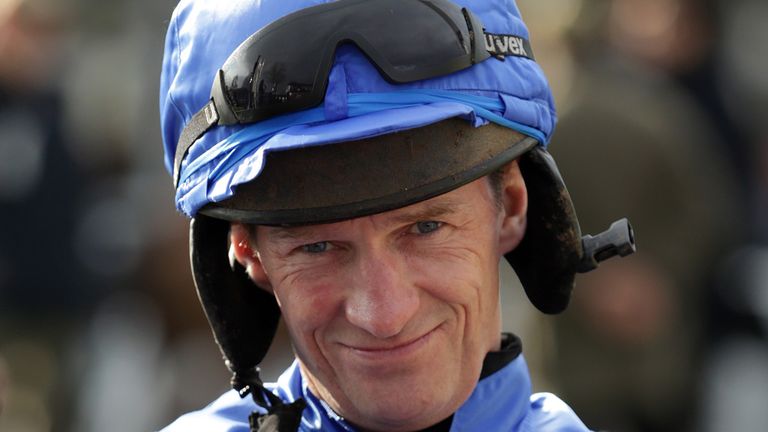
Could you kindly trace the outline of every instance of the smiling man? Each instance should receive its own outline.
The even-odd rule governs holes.
[[[302,0],[213,2],[192,0],[179,3],[169,27],[161,86],[161,111],[167,167],[175,179],[177,208],[191,217],[192,268],[200,298],[233,377],[233,390],[200,411],[181,416],[166,431],[440,431],[581,431],[587,429],[564,403],[552,394],[532,394],[519,338],[501,332],[498,265],[503,257],[513,265],[532,303],[545,313],[557,313],[566,308],[576,272],[592,270],[603,259],[635,250],[627,221],[617,223],[606,233],[582,238],[568,193],[546,147],[556,120],[549,87],[532,55],[527,31],[514,4],[508,1],[388,0],[343,0],[321,4]],[[262,383],[257,369],[270,345],[281,314],[291,336],[297,360],[275,383]]]
[[[274,293],[289,329],[303,374],[311,391],[344,416],[370,430],[416,430],[442,421],[468,398],[477,383],[486,353],[500,350],[500,322],[498,294],[498,265],[503,250],[510,250],[521,240],[525,225],[525,187],[514,162],[504,174],[503,208],[498,207],[489,182],[481,179],[437,197],[400,209],[336,223],[297,227],[255,227],[251,242],[243,225],[232,230],[237,259],[245,265],[253,281]]]

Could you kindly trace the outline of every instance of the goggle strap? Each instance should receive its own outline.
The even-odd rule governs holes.
[[[180,171],[180,165],[189,147],[219,121],[219,114],[212,98],[202,109],[192,116],[190,121],[183,130],[178,142],[175,154],[174,163],[174,187],[178,186]]]

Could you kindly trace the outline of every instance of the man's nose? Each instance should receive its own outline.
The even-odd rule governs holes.
[[[378,338],[387,338],[399,334],[419,309],[419,295],[418,290],[409,279],[405,261],[394,251],[380,249],[360,253],[356,259],[354,274],[345,305],[345,311],[348,321]]]

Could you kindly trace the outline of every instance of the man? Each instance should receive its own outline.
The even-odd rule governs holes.
[[[634,251],[627,222],[615,225],[606,235],[581,237],[571,203],[554,163],[544,149],[556,119],[549,88],[533,57],[519,12],[511,2],[390,0],[384,1],[345,0],[314,6],[303,0],[252,3],[246,0],[219,3],[190,0],[177,6],[168,33],[161,89],[161,110],[167,167],[174,177],[177,207],[191,218],[192,267],[200,298],[233,377],[234,390],[201,411],[182,416],[166,430],[247,431],[586,430],[565,403],[550,394],[531,395],[529,379],[518,338],[500,333],[498,264],[503,255],[513,264],[532,302],[543,311],[556,314],[567,306],[575,272],[590,270],[607,257]],[[291,336],[297,360],[274,384],[262,384],[257,368],[270,344],[281,313]]]

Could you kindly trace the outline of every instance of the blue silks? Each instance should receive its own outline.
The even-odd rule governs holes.
[[[589,430],[565,403],[550,392],[531,394],[531,385],[526,362],[521,355],[500,370],[480,381],[470,397],[455,413],[450,431],[525,432],[584,432]],[[248,417],[253,410],[259,409],[250,398],[241,399],[236,391],[230,391],[202,410],[182,416],[161,432],[225,432],[249,432]],[[273,384],[268,386],[287,403],[303,397],[307,403],[299,430],[303,432],[352,432],[356,429],[333,411],[329,406],[312,394],[296,362]]]
[[[176,198],[180,210],[191,217],[206,203],[219,201],[233,195],[235,186],[256,178],[263,168],[265,154],[271,151],[377,135],[391,131],[424,125],[456,115],[473,118],[476,126],[490,121],[535,138],[545,144],[548,138],[541,131],[503,117],[506,107],[502,99],[440,90],[411,89],[385,93],[363,93],[349,94],[345,103],[338,103],[338,97],[328,97],[335,104],[333,116],[345,115],[346,119],[359,118],[367,123],[379,124],[379,129],[362,135],[346,121],[340,128],[342,120],[327,124],[328,108],[324,106],[276,117],[257,123],[234,133],[205,151],[191,162],[182,166],[179,185]],[[315,138],[304,143],[300,140],[272,140],[280,132],[295,137],[300,130],[302,135]],[[412,116],[406,109],[422,111],[425,106],[432,107],[416,117],[418,124],[409,125],[404,119]]]
[[[251,124],[213,127],[190,147],[181,166],[183,178],[176,190],[176,207],[192,218],[203,205],[231,197],[237,185],[253,179],[261,172],[265,154],[271,151],[356,140],[430,124],[452,117],[462,117],[478,127],[488,122],[494,122],[538,139],[545,146],[555,126],[556,116],[552,95],[544,74],[535,61],[521,57],[491,58],[457,72],[420,81],[397,84],[386,81],[366,56],[353,45],[345,44],[337,48],[323,106]],[[211,85],[221,66],[238,45],[252,34],[277,19],[298,10],[327,0],[289,0],[253,2],[249,0],[229,0],[225,7],[219,2],[196,0],[181,0],[174,12],[167,33],[160,89],[160,107],[166,167],[172,173],[174,155],[181,131],[190,120],[210,99]],[[514,0],[452,0],[459,5],[468,8],[481,19],[486,31],[530,38]]]

